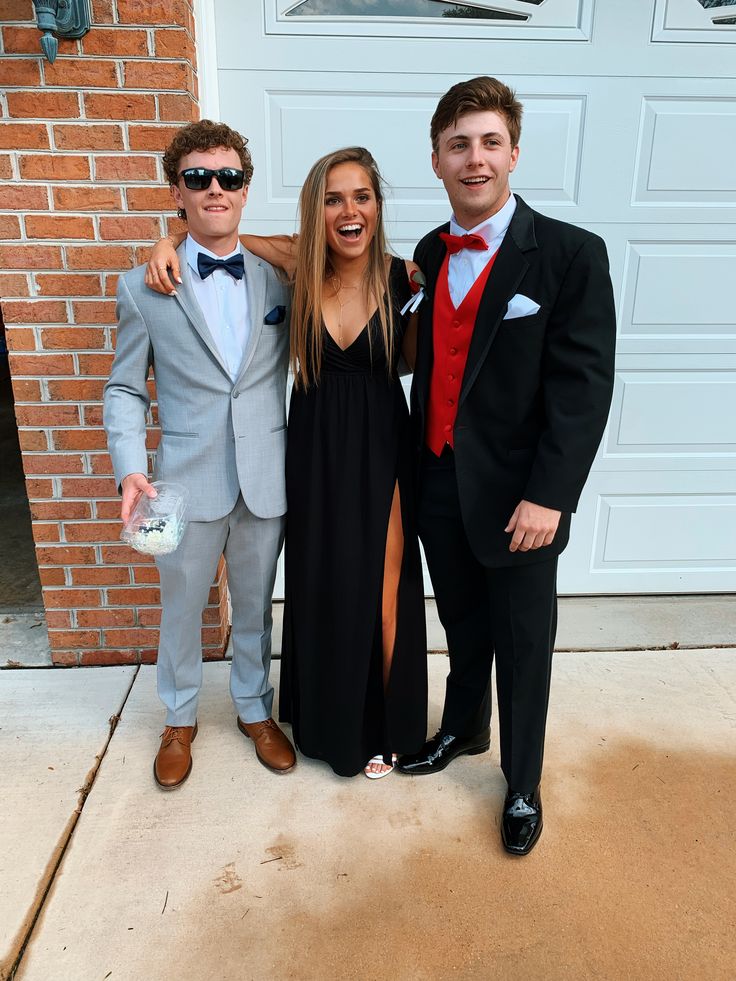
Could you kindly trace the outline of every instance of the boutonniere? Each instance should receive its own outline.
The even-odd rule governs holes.
[[[420,269],[413,269],[409,276],[409,284],[413,295],[409,299],[400,312],[402,316],[408,313],[414,313],[426,295],[426,280]]]

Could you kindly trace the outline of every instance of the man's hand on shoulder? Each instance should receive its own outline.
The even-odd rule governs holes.
[[[124,524],[128,521],[131,512],[140,494],[143,493],[152,498],[157,496],[157,491],[149,482],[143,473],[132,473],[123,478],[121,486],[122,488],[122,495],[121,518]]]
[[[518,550],[524,552],[551,544],[556,533],[562,512],[527,501],[523,499],[516,508],[508,524],[504,530],[508,533],[513,533],[509,547],[509,551],[514,552]]]

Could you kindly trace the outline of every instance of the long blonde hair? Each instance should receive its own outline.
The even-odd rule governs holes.
[[[369,246],[368,261],[364,274],[363,285],[365,297],[377,299],[380,326],[388,363],[392,363],[394,344],[394,322],[392,306],[389,299],[389,278],[386,266],[386,243],[383,220],[383,204],[382,181],[376,162],[368,150],[361,147],[348,147],[330,153],[317,160],[308,173],[299,198],[300,232],[298,240],[291,321],[290,361],[296,388],[306,388],[319,382],[322,358],[322,346],[325,329],[322,316],[322,295],[324,282],[333,272],[327,246],[324,211],[328,176],[332,168],[343,163],[357,163],[368,175],[378,206],[377,222],[374,236]]]

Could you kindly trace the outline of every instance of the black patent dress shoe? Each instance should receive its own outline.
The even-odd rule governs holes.
[[[427,741],[421,751],[415,754],[402,755],[398,758],[397,767],[400,772],[415,775],[429,774],[443,771],[450,762],[458,756],[479,754],[488,751],[490,744],[490,727],[471,737],[459,737],[438,731],[434,737]]]
[[[521,794],[509,791],[506,796],[501,826],[501,834],[504,847],[511,854],[523,856],[530,852],[539,838],[543,825],[543,816],[540,790],[538,786],[531,794]]]

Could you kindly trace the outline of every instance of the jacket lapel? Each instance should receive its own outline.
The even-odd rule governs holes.
[[[508,302],[514,295],[529,266],[525,253],[537,248],[532,211],[521,198],[517,196],[517,206],[499,251],[481,299],[470,345],[459,402],[463,402],[477,377],[506,311]]]
[[[245,278],[248,301],[248,310],[250,321],[250,330],[242,362],[235,383],[239,381],[251,362],[262,332],[265,312],[267,273],[260,260],[241,246],[245,267]]]
[[[230,379],[230,376],[215,341],[210,332],[201,309],[196,299],[191,281],[191,276],[187,260],[185,245],[181,244],[177,250],[180,266],[182,283],[177,285],[176,299],[187,317],[218,365]]]

